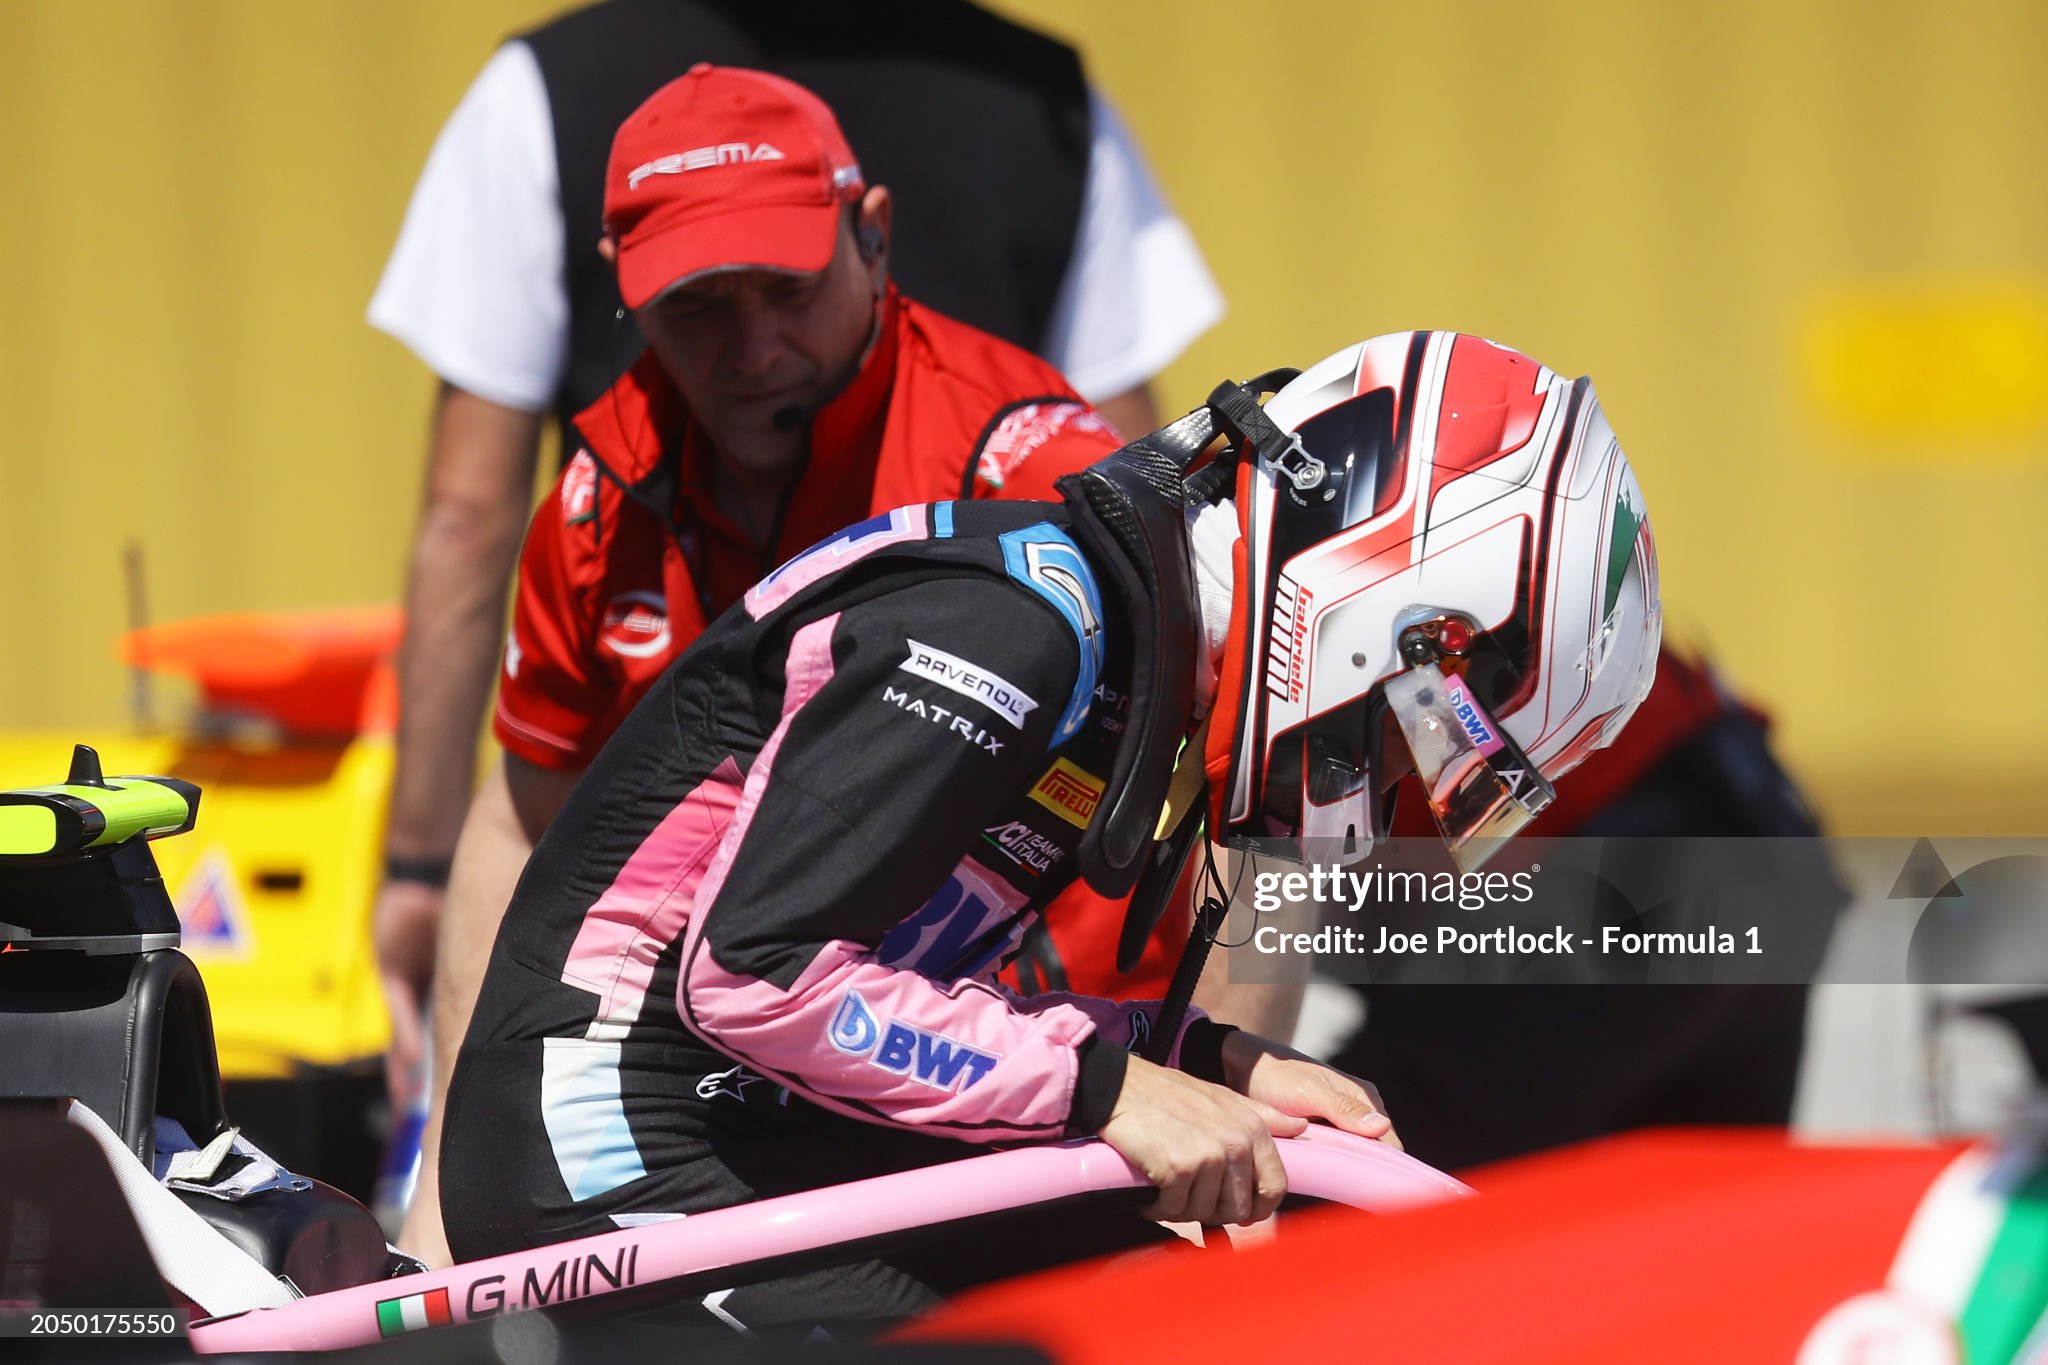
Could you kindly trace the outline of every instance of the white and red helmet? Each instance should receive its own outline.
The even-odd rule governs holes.
[[[1476,866],[1550,799],[1550,783],[1616,735],[1650,687],[1661,635],[1656,559],[1639,486],[1587,379],[1566,380],[1528,357],[1480,338],[1441,331],[1382,335],[1333,354],[1284,385],[1263,412],[1290,440],[1286,451],[1243,459],[1234,490],[1240,526],[1233,613],[1205,755],[1212,790],[1211,828],[1223,837],[1339,837],[1363,846],[1387,833],[1392,785],[1414,766],[1460,866]]]

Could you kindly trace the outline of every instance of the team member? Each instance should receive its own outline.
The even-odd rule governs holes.
[[[1051,493],[1051,479],[1114,450],[1115,433],[1045,362],[902,297],[887,276],[890,192],[865,180],[829,109],[802,88],[769,74],[701,66],[661,89],[619,129],[608,170],[606,254],[649,342],[648,354],[573,423],[579,449],[534,520],[524,550],[494,729],[506,753],[487,777],[465,825],[441,934],[435,989],[436,1067],[444,1087],[498,922],[526,856],[581,772],[671,659],[774,564],[854,519],[931,496]],[[401,1241],[435,1258],[431,1126],[419,1193]]]
[[[1390,1131],[1358,1082],[1204,1018],[1179,1031],[1151,1010],[1074,996],[1015,997],[989,976],[1037,910],[1078,874],[1113,896],[1139,879],[1162,823],[1180,847],[1205,818],[1219,835],[1380,835],[1381,793],[1402,770],[1381,723],[1393,717],[1457,857],[1510,833],[1549,798],[1552,780],[1618,732],[1648,687],[1659,638],[1655,567],[1640,492],[1590,390],[1479,339],[1422,332],[1355,345],[1299,376],[1265,407],[1229,385],[1205,408],[1061,484],[1062,503],[940,502],[901,507],[838,533],[777,570],[709,629],[627,719],[536,850],[497,942],[449,1098],[443,1196],[452,1248],[468,1258],[943,1159],[977,1143],[1097,1133],[1155,1180],[1158,1215],[1219,1223],[1263,1217],[1286,1187],[1271,1139],[1320,1117],[1370,1137]],[[944,1252],[748,1286],[720,1299],[720,1316],[749,1325],[900,1315],[959,1285],[962,1261]],[[1178,472],[1221,426],[1236,438],[1235,455],[1181,483]],[[1130,1056],[1126,1043],[1155,1029],[1177,1049],[1178,1069]],[[1161,900],[1142,885],[1123,941],[1141,938]],[[990,827],[1025,827],[1033,857],[986,837]],[[1213,796],[1161,809],[1204,771]]]
[[[638,355],[642,341],[597,250],[607,156],[615,130],[646,97],[697,62],[768,69],[807,86],[837,112],[870,177],[916,207],[891,237],[891,269],[912,297],[1046,358],[1126,431],[1153,427],[1148,381],[1221,315],[1222,301],[1188,230],[1166,202],[1116,111],[1088,84],[1079,55],[1065,44],[961,0],[907,0],[860,6],[804,0],[610,0],[571,11],[502,45],[449,119],[421,176],[369,314],[373,324],[404,342],[441,380],[423,505],[411,554],[387,871],[376,914],[379,957],[394,1015],[393,1073],[404,1076],[419,1053],[416,1028],[449,861],[475,778],[475,740],[502,640],[504,595],[527,519],[543,414],[553,413],[563,431]]]

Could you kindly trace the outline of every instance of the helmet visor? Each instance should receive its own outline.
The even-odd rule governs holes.
[[[1385,699],[1402,733],[1451,857],[1462,873],[1480,867],[1555,798],[1554,788],[1508,733],[1494,720],[1462,677],[1444,675],[1433,661],[1410,669],[1385,683]]]

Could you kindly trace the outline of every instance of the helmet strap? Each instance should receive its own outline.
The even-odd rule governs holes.
[[[1236,471],[1235,501],[1241,532],[1233,548],[1233,586],[1231,619],[1219,663],[1216,690],[1211,705],[1203,757],[1210,799],[1209,826],[1221,836],[1228,829],[1227,816],[1240,730],[1245,721],[1246,672],[1251,610],[1250,599],[1247,512],[1250,502],[1252,474],[1250,464],[1239,464]]]
[[[1320,470],[1321,465],[1303,449],[1297,437],[1281,429],[1263,410],[1258,399],[1276,376],[1295,372],[1275,371],[1246,383],[1226,381],[1213,389],[1207,402],[1226,428],[1267,462],[1292,473],[1291,468],[1305,461]]]

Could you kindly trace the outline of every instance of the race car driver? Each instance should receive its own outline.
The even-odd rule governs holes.
[[[523,550],[494,726],[505,756],[484,781],[464,826],[434,960],[434,1076],[418,1191],[400,1241],[435,1264],[443,1260],[435,1198],[436,1112],[503,907],[532,846],[586,766],[671,660],[774,564],[853,519],[907,502],[953,496],[1051,496],[1052,479],[1116,448],[1114,430],[1044,361],[903,298],[889,281],[886,260],[892,205],[886,187],[868,186],[829,109],[801,86],[765,73],[700,65],[653,94],[616,133],[607,171],[604,252],[649,344],[647,354],[573,424],[580,447],[534,518]]]
[[[1139,882],[1161,827],[1184,849],[1205,819],[1220,836],[1384,834],[1381,794],[1403,770],[1384,728],[1397,723],[1456,857],[1473,859],[1542,808],[1555,778],[1619,731],[1648,688],[1660,638],[1654,558],[1639,489],[1590,389],[1478,338],[1418,332],[1351,346],[1293,380],[1264,409],[1241,387],[1061,484],[1061,503],[935,502],[893,509],[825,538],[748,591],[651,690],[597,759],[535,851],[498,938],[449,1097],[442,1174],[449,1245],[464,1260],[965,1155],[975,1143],[1098,1134],[1155,1181],[1157,1216],[1223,1223],[1262,1218],[1286,1188],[1272,1140],[1318,1118],[1374,1138],[1391,1131],[1361,1083],[1223,1024],[1068,994],[1018,998],[991,978],[1034,914],[1079,874],[1110,896]],[[1045,1239],[1010,1236],[745,1286],[719,1296],[718,1316],[748,1327],[895,1316],[924,1307],[988,1267],[992,1240],[1016,1260]],[[1171,872],[1133,897],[1126,947],[1144,935]],[[1182,482],[1180,471],[1223,428],[1234,452]],[[1067,1255],[1109,1234],[1067,1222],[1055,1239]],[[1151,1033],[1167,1065],[1129,1055],[1126,1046]]]

